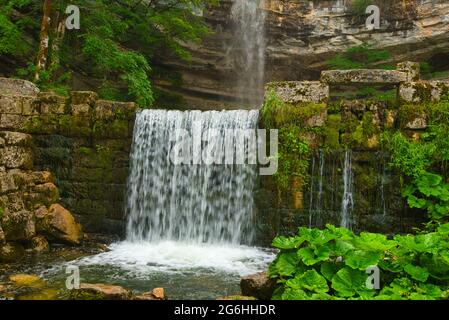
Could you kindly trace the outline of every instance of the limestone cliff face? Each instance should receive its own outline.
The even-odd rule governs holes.
[[[444,66],[444,60],[448,61],[445,71],[449,69],[449,0],[427,0],[381,0],[373,1],[381,8],[381,30],[369,31],[365,28],[364,18],[353,13],[352,0],[265,0],[263,7],[267,14],[266,23],[266,82],[280,80],[318,79],[320,70],[326,69],[325,61],[337,53],[356,45],[369,42],[380,48],[387,48],[393,55],[391,63],[406,60],[424,61],[431,59]],[[236,107],[235,98],[235,85],[239,70],[229,58],[229,44],[233,36],[233,24],[230,18],[231,0],[222,0],[219,6],[211,8],[204,14],[214,33],[198,46],[189,46],[193,53],[193,59],[189,64],[173,60],[163,62],[170,67],[174,67],[181,72],[183,79],[182,93],[191,107],[209,108]],[[160,87],[168,88],[167,83],[157,82]]]

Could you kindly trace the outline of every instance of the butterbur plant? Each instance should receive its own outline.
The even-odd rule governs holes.
[[[274,239],[273,246],[281,250],[269,269],[269,276],[277,281],[278,286],[272,299],[293,300],[349,299],[353,300],[368,299],[392,300],[413,299],[447,299],[449,295],[449,224],[443,224],[435,232],[417,235],[398,235],[389,240],[385,235],[364,232],[357,236],[350,230],[329,225],[324,230],[303,228],[299,228],[297,235],[292,237],[278,237]],[[366,270],[376,265],[380,271],[380,290],[370,289],[367,283],[369,275]]]

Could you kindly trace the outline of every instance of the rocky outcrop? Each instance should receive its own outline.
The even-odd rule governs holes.
[[[242,278],[240,285],[243,296],[247,296],[254,297],[260,300],[270,300],[276,287],[276,282],[270,278],[266,272],[260,273],[248,276]]]
[[[71,213],[58,204],[60,197],[59,191],[55,184],[55,178],[49,171],[35,171],[34,164],[36,147],[33,136],[25,132],[25,121],[36,113],[38,90],[30,83],[23,81],[0,79],[0,111],[0,129],[5,130],[0,132],[0,262],[10,262],[20,259],[26,251],[35,253],[47,251],[49,247],[46,237],[53,242],[61,242],[78,245],[82,237],[81,228],[75,221]],[[60,99],[55,99],[51,104],[52,106],[59,105]],[[49,101],[44,99],[40,107]]]
[[[17,181],[24,181],[24,188],[31,188],[27,196],[27,201],[39,206],[28,210],[10,218],[20,222],[27,213],[37,211],[42,203],[47,211],[51,205],[59,202],[73,213],[87,231],[121,233],[124,216],[124,199],[135,115],[138,107],[133,103],[127,103],[99,100],[97,93],[86,91],[72,92],[68,98],[62,97],[50,92],[39,92],[32,94],[23,89],[34,85],[21,81],[19,86],[16,80],[0,78],[1,86],[10,88],[4,92],[0,91],[0,156],[0,208],[2,193],[13,193],[18,190]],[[20,172],[25,171],[30,174],[34,170],[40,170],[50,176],[49,171],[54,174],[50,181],[34,182],[30,181],[30,175],[24,180]],[[61,237],[65,233],[54,234],[58,228],[53,226],[51,231],[46,230],[46,235],[66,242],[77,243],[73,238]],[[31,239],[34,235],[31,224],[26,239]],[[20,202],[14,212],[20,212]],[[38,179],[38,171],[32,174]],[[58,189],[54,184],[58,180]],[[7,201],[12,203],[12,198]]]
[[[266,31],[267,46],[266,51],[266,82],[304,79],[309,80],[318,80],[321,71],[327,69],[326,60],[351,47],[365,43],[373,43],[376,47],[388,49],[392,53],[391,64],[405,60],[424,61],[434,61],[449,71],[448,55],[449,49],[449,4],[446,0],[424,1],[407,0],[400,1],[373,0],[381,9],[381,26],[379,30],[367,31],[365,24],[365,18],[354,13],[351,0],[304,1],[288,0],[265,0],[263,9],[267,12]],[[233,102],[237,91],[236,84],[239,69],[237,62],[229,61],[227,49],[233,38],[233,24],[230,18],[231,0],[226,0],[204,12],[205,18],[214,33],[204,40],[202,45],[186,45],[193,53],[192,60],[187,63],[174,59],[165,58],[165,66],[180,72],[184,82],[178,91],[185,97],[188,106],[207,109],[224,107],[235,108],[239,107]],[[160,87],[177,91],[164,81],[157,81]]]

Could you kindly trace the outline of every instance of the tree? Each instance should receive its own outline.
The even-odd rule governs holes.
[[[36,62],[21,70],[20,75],[29,78],[45,89],[67,84],[68,75],[75,73],[88,76],[94,84],[94,89],[107,98],[133,99],[143,106],[150,106],[154,100],[151,81],[152,67],[162,57],[173,54],[183,59],[190,59],[190,54],[183,44],[187,42],[199,42],[209,31],[202,17],[196,13],[216,0],[78,0],[75,4],[81,9],[81,30],[64,30],[66,1],[62,0],[46,0],[39,6],[29,0],[0,0],[15,10],[20,10],[22,15],[41,21],[38,49],[35,58],[29,60]],[[18,27],[10,18],[9,22],[15,27]],[[23,34],[15,37],[24,38]]]

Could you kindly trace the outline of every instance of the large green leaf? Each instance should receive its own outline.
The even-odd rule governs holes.
[[[297,276],[294,278],[287,281],[286,285],[294,289],[302,289],[312,291],[317,293],[321,293],[328,292],[329,288],[326,279],[321,275],[314,269],[311,269],[302,274]]]
[[[320,271],[321,273],[327,280],[332,281],[332,279],[336,272],[342,267],[340,263],[340,265],[335,263],[326,262],[322,264],[321,263]]]
[[[344,267],[336,273],[332,279],[332,288],[336,290],[341,296],[346,297],[351,297],[355,295],[358,290],[366,290],[366,284],[367,274],[361,271],[352,269],[348,267]]]
[[[288,287],[288,288],[284,289],[286,290],[282,293],[281,298],[283,300],[308,300],[310,299],[306,292],[300,289],[296,289]]]
[[[297,248],[303,243],[304,239],[300,237],[289,237],[279,236],[274,239],[272,243],[272,246],[276,248],[287,250],[288,249],[295,249]]]
[[[377,265],[379,261],[382,257],[382,253],[380,252],[365,251],[359,250],[355,250],[357,251],[352,251],[348,253],[345,259],[345,263],[349,266],[354,269],[365,270],[370,266]]]
[[[407,264],[404,268],[404,271],[410,275],[414,279],[419,281],[424,282],[428,279],[429,275],[429,273],[426,268],[421,267],[419,266],[415,266],[411,264]]]
[[[381,234],[362,232],[359,237],[355,238],[353,242],[358,248],[362,250],[375,251],[384,251],[389,249],[395,246],[397,242],[390,240],[388,240],[385,235]]]
[[[277,258],[272,264],[269,269],[270,276],[279,276],[277,275],[286,276],[290,276],[296,273],[298,269],[298,263],[299,261],[296,253],[280,253]]]
[[[319,262],[320,260],[316,258],[314,251],[312,248],[302,248],[297,251],[298,258],[299,257],[306,266],[311,266]]]

